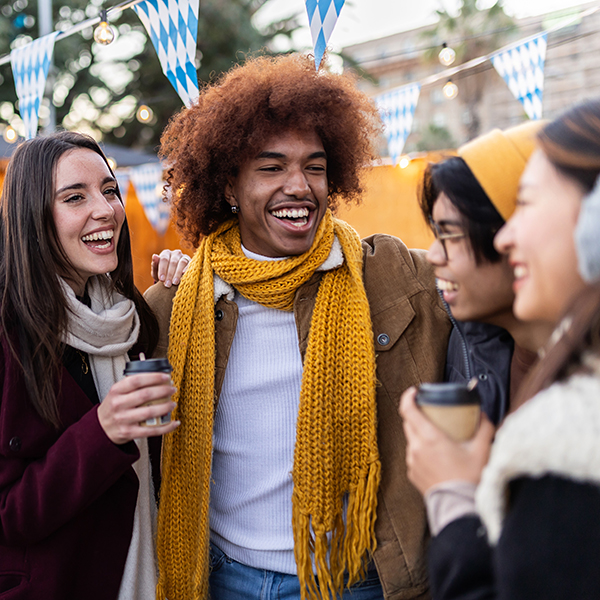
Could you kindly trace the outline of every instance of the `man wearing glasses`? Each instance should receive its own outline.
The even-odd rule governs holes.
[[[516,208],[519,178],[534,147],[535,135],[541,124],[529,122],[504,131],[495,130],[470,142],[458,150],[458,156],[430,166],[425,171],[420,198],[421,207],[436,238],[426,258],[434,266],[437,286],[454,326],[449,343],[445,380],[466,382],[476,377],[485,412],[494,423],[499,423],[509,410],[516,408],[510,402],[523,378],[536,357],[537,348],[542,345],[546,332],[539,331],[539,325],[519,322],[513,314],[513,273],[506,256],[501,256],[493,246],[494,236]]]

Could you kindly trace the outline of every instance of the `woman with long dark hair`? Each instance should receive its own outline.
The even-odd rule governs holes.
[[[541,129],[537,146],[520,181],[517,210],[494,240],[499,251],[507,254],[515,275],[514,315],[523,320],[546,322],[555,330],[541,352],[542,358],[520,390],[522,405],[504,421],[489,452],[494,429],[485,419],[473,440],[464,444],[453,443],[417,410],[414,388],[404,394],[400,408],[408,441],[407,462],[412,483],[425,495],[433,537],[430,549],[430,576],[434,599],[507,599],[581,600],[600,597],[600,570],[596,561],[600,550],[600,289],[596,283],[600,272],[598,232],[600,228],[600,99],[579,104]]]
[[[156,576],[153,545],[154,500],[146,438],[174,431],[177,422],[151,428],[140,425],[147,419],[167,414],[174,405],[167,399],[174,392],[169,375],[154,373],[122,378],[126,361],[142,352],[150,354],[157,343],[157,321],[133,282],[129,232],[117,183],[105,157],[95,140],[80,134],[64,132],[27,141],[17,148],[7,169],[0,205],[0,596],[8,598],[88,599],[153,598]],[[142,406],[146,401],[166,399],[152,406]]]

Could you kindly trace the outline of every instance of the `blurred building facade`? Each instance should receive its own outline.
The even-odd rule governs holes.
[[[571,24],[548,34],[543,99],[543,118],[552,118],[574,102],[600,94],[600,10],[590,15],[578,18]],[[428,26],[346,47],[342,52],[371,78],[365,77],[358,84],[371,97],[412,82],[419,82],[446,69],[438,61],[426,58],[427,50],[433,45],[424,33],[435,26]],[[422,87],[414,118],[412,132],[405,145],[405,152],[450,148],[468,141],[469,112],[458,97],[448,101],[442,91],[447,79]],[[477,67],[454,75],[451,80],[458,86],[459,96],[464,78],[476,76],[484,78],[484,90],[479,106],[480,134],[496,127],[505,128],[523,122],[527,117],[520,102],[513,95],[489,60]],[[592,7],[597,6],[597,1],[557,13],[515,20],[515,28],[501,45],[511,43],[551,28],[562,20],[573,17]],[[345,66],[353,68],[349,60]]]

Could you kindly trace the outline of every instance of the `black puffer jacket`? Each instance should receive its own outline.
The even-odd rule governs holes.
[[[479,322],[461,322],[453,319],[449,306],[442,299],[453,325],[448,346],[444,381],[467,383],[473,376],[478,378],[477,388],[482,400],[482,408],[492,422],[497,425],[505,416],[509,408],[510,372],[514,343],[509,333],[502,328]]]

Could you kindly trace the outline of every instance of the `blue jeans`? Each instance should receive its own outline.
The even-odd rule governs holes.
[[[210,549],[210,572],[209,583],[211,600],[300,600],[300,588],[298,576],[259,569],[244,565],[230,558],[212,543]],[[366,579],[345,590],[340,600],[383,600],[383,591],[376,570],[370,569]]]

